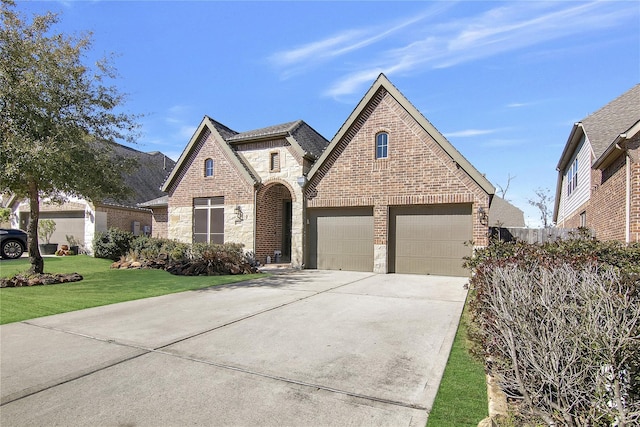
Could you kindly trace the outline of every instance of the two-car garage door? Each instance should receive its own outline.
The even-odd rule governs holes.
[[[469,273],[462,267],[463,257],[471,255],[471,247],[464,243],[472,239],[471,204],[452,204],[450,205],[426,205],[390,207],[389,215],[387,258],[389,272],[461,276],[465,276]],[[363,271],[372,271],[374,259],[374,228],[372,208],[346,208],[342,209],[314,209],[309,211],[309,232],[310,236],[309,268]]]

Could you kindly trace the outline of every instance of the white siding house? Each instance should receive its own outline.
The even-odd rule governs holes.
[[[569,218],[581,212],[577,212],[590,198],[591,179],[592,149],[589,140],[583,135],[578,144],[575,153],[566,164],[562,172],[561,194],[558,211],[557,222],[558,226],[563,227],[565,219]]]

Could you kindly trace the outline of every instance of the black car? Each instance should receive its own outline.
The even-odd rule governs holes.
[[[0,231],[0,255],[2,258],[13,259],[21,257],[27,246],[27,233],[18,229],[6,229],[2,228]]]

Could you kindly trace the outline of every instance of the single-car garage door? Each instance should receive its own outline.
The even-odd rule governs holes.
[[[453,276],[468,276],[468,271],[462,267],[463,257],[471,255],[472,247],[464,243],[472,240],[473,229],[471,204],[448,204],[446,205],[428,205],[391,207],[390,212],[389,241],[390,245],[389,263],[390,271],[401,273],[427,274]]]
[[[359,271],[373,271],[373,235],[374,229],[372,208],[329,208],[325,209],[309,209],[309,267],[321,269]]]

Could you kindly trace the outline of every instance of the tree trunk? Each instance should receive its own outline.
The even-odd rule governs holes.
[[[44,271],[44,261],[39,251],[38,238],[39,206],[39,195],[37,183],[33,182],[29,184],[30,215],[30,219],[27,232],[29,238],[28,247],[29,257],[31,265],[29,273],[36,274],[42,274]]]

